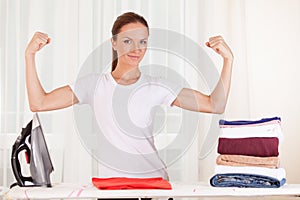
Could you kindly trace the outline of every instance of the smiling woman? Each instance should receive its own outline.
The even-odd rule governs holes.
[[[117,82],[124,85],[130,84],[136,81],[140,75],[140,72],[138,66],[145,54],[147,49],[147,42],[149,34],[148,24],[144,18],[134,13],[130,12],[122,15],[118,17],[113,26],[112,31],[113,36],[111,40],[112,44],[113,52],[112,75]]]
[[[49,93],[44,92],[36,72],[35,61],[35,53],[51,42],[47,34],[38,32],[33,37],[26,49],[26,81],[29,101],[32,111],[42,111],[60,109],[76,104],[88,104],[92,108],[99,131],[94,134],[99,148],[95,150],[99,163],[99,172],[98,177],[104,178],[113,177],[146,178],[159,177],[169,180],[166,163],[160,158],[154,141],[152,120],[154,120],[153,110],[157,105],[176,106],[185,109],[199,112],[220,113],[224,112],[229,92],[233,59],[233,54],[221,36],[211,37],[205,44],[223,58],[223,66],[220,79],[210,95],[206,95],[198,91],[190,89],[160,77],[154,77],[141,73],[139,66],[146,52],[149,30],[146,20],[141,16],[135,13],[129,12],[119,16],[113,26],[111,43],[113,50],[112,73],[90,74],[79,79],[73,85],[69,85],[56,89]]]
[[[117,66],[119,58],[122,63],[121,58],[126,54],[132,52],[132,54],[126,55],[136,62],[135,64],[133,63],[131,64],[137,66],[142,59],[146,51],[147,45],[147,41],[149,34],[149,29],[147,21],[143,17],[136,14],[132,12],[128,12],[118,17],[114,23],[112,30],[112,40],[111,38],[113,49],[113,54],[112,71],[114,71]],[[137,50],[136,54],[134,54],[133,50]],[[124,65],[127,62],[125,61]]]

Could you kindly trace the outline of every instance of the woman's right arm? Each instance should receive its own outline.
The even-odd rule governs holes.
[[[28,45],[25,52],[26,72],[26,83],[29,102],[30,107],[31,111],[35,112],[44,111],[54,110],[68,107],[79,102],[72,90],[69,86],[64,86],[56,89],[48,93],[46,93],[41,84],[38,77],[36,69],[35,57],[36,53],[46,45],[50,43],[50,39],[48,35],[40,32],[36,32],[31,40]]]

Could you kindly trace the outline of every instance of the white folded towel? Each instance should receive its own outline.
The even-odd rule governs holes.
[[[237,126],[233,127],[220,128],[220,133],[219,137],[222,138],[242,138],[261,137],[278,137],[279,141],[279,142],[283,142],[283,134],[281,126],[277,123],[278,124],[270,124],[258,126],[240,127]]]

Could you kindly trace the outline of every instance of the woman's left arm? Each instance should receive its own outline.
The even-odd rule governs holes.
[[[206,42],[206,45],[222,56],[223,60],[223,66],[220,78],[214,90],[210,95],[206,95],[198,91],[187,88],[183,88],[175,100],[172,105],[174,105],[188,110],[200,112],[213,113],[220,114],[224,112],[225,110],[230,88],[232,69],[233,59],[233,55],[229,47],[221,36],[217,36],[209,38],[209,42]]]

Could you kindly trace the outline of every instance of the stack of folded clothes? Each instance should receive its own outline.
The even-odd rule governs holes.
[[[286,181],[285,169],[279,167],[279,143],[283,140],[283,136],[281,126],[281,120],[278,116],[271,118],[266,118],[255,121],[230,121],[220,120],[219,124],[220,128],[220,135],[218,143],[218,152],[220,155],[216,158],[215,175],[210,180],[210,185],[217,187],[244,187],[267,188],[277,188],[282,186]]]

